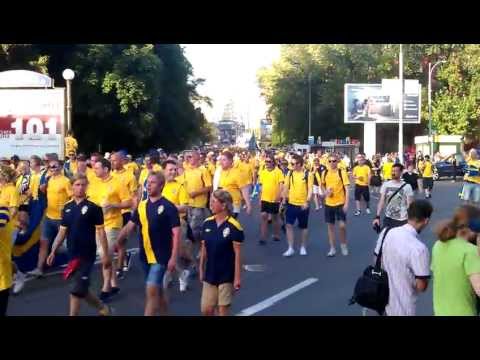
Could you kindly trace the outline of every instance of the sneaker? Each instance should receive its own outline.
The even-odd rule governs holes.
[[[15,275],[15,279],[13,289],[13,294],[15,295],[21,292],[24,287],[25,283],[26,275],[23,273],[19,271],[17,271]]]
[[[179,277],[179,288],[180,292],[184,292],[187,290],[188,286],[188,278],[190,274],[190,271],[188,270],[183,270]]]
[[[99,295],[99,299],[104,303],[108,303],[110,301],[110,297],[111,293],[109,292],[100,291],[102,292]]]
[[[125,276],[123,269],[118,269],[116,272],[117,279],[122,280],[126,277]]]
[[[336,250],[333,248],[331,248],[327,255],[327,257],[334,257],[336,254]]]
[[[26,273],[29,275],[35,277],[42,277],[44,273],[43,272],[43,271],[37,268],[35,268],[35,269],[29,272]]]
[[[266,241],[264,240],[259,240],[259,245],[266,245]]]
[[[290,257],[294,255],[295,254],[295,250],[294,252],[293,248],[287,248],[289,249],[285,252],[283,254],[284,257]]]
[[[354,216],[358,216],[362,213],[361,212],[360,210],[356,210],[354,213]]]
[[[129,270],[131,262],[131,255],[130,253],[126,253],[125,262],[125,263],[122,269],[124,271],[122,272],[127,272]]]
[[[346,244],[341,244],[341,252],[343,256],[348,256],[349,253],[348,248]]]
[[[273,241],[278,242],[280,241],[280,238],[276,237],[273,237]]]
[[[109,306],[105,304],[104,303],[104,307],[98,312],[99,316],[111,316],[113,312],[113,309]]]
[[[367,214],[371,214],[371,210],[368,208],[367,207],[366,212]]]
[[[173,280],[172,276],[170,272],[168,272],[164,275],[163,282],[163,288],[166,289],[170,287],[171,287],[172,281]]]
[[[302,246],[300,249],[300,255],[304,256],[308,255],[307,254],[306,248]]]

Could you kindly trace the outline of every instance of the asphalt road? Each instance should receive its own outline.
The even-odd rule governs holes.
[[[265,246],[258,246],[259,228],[259,214],[257,205],[251,217],[241,214],[240,219],[245,231],[246,240],[243,246],[243,264],[262,265],[260,271],[242,271],[242,287],[235,296],[231,314],[239,314],[261,316],[362,316],[362,310],[358,305],[348,306],[348,301],[352,294],[355,281],[372,258],[376,237],[371,227],[373,216],[364,213],[359,217],[353,216],[354,204],[352,199],[347,220],[347,236],[349,243],[350,255],[344,258],[337,248],[337,257],[327,259],[328,246],[326,226],[323,217],[323,209],[318,212],[311,211],[309,223],[310,229],[309,235],[308,256],[281,257],[286,248],[286,241],[283,236],[281,242],[270,242]],[[46,278],[28,282],[23,292],[17,296],[11,296],[8,315],[68,315],[68,289],[59,275]],[[125,279],[120,282],[121,292],[111,303],[116,315],[127,316],[143,315],[144,303],[144,292],[143,273],[138,263],[138,258],[134,258],[132,266]],[[461,188],[461,183],[454,184],[449,181],[440,181],[435,183],[432,200],[434,211],[431,225],[420,235],[430,249],[435,239],[431,229],[437,220],[450,217],[454,208],[459,204],[458,193]],[[178,291],[178,283],[174,283],[169,292],[171,315],[192,316],[200,315],[201,284],[196,280],[191,280],[189,289],[185,294]],[[417,315],[432,316],[432,297],[431,288],[419,296],[417,305]],[[100,272],[97,266],[92,287],[95,291],[100,291]],[[96,315],[87,305],[82,305],[81,315]],[[372,209],[376,209],[376,199],[372,200]],[[138,244],[131,244],[134,248]]]

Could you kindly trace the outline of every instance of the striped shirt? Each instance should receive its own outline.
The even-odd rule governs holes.
[[[418,237],[417,231],[409,223],[402,226],[391,229],[388,233],[384,241],[382,257],[382,268],[388,273],[389,287],[389,302],[386,308],[386,314],[389,316],[414,316],[416,311],[416,302],[417,298],[416,283],[417,278],[430,278],[430,267],[429,252],[426,246]],[[375,255],[379,253],[383,231],[378,238],[375,250]]]

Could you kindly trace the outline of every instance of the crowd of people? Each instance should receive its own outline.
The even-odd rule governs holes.
[[[436,230],[439,239],[433,248],[431,264],[428,248],[419,239],[420,232],[429,222],[433,209],[428,200],[414,200],[422,193],[426,199],[432,198],[434,166],[428,155],[419,154],[405,158],[406,169],[396,154],[377,155],[369,159],[360,152],[352,160],[345,154],[319,150],[315,154],[283,150],[265,150],[256,152],[234,149],[211,151],[189,150],[174,155],[151,149],[138,164],[123,150],[104,154],[92,153],[89,157],[77,151],[78,144],[71,142],[66,147],[66,161],[61,161],[57,154],[46,154],[43,159],[37,156],[22,160],[15,156],[10,159],[2,158],[0,168],[0,315],[6,314],[10,291],[16,294],[22,290],[27,276],[38,278],[54,265],[65,240],[69,261],[63,274],[70,287],[70,315],[79,315],[82,300],[99,311],[99,315],[110,315],[115,297],[120,291],[120,282],[126,275],[130,260],[127,249],[138,244],[140,261],[145,271],[145,315],[168,314],[167,290],[174,277],[178,278],[179,290],[185,293],[192,278],[197,276],[203,284],[199,311],[205,315],[228,315],[234,293],[241,288],[242,246],[245,234],[237,216],[243,211],[250,216],[256,200],[261,212],[259,246],[265,246],[270,239],[281,242],[282,230],[286,235],[286,249],[282,256],[307,255],[310,210],[312,202],[316,213],[323,208],[329,246],[327,258],[337,255],[336,226],[341,254],[348,257],[347,215],[351,209],[355,217],[373,213],[372,226],[384,239],[382,263],[389,275],[390,303],[386,310],[386,315],[414,315],[416,295],[427,288],[431,270],[434,276],[434,311],[436,315],[476,315],[476,296],[480,294],[480,258],[477,249],[480,190],[480,161],[474,148],[465,154],[468,164],[461,196],[465,204],[456,211],[452,219],[441,224]],[[35,268],[25,273],[14,262],[15,246],[23,246],[25,238],[33,238],[31,224],[33,212],[41,209],[39,226],[38,257]],[[91,278],[97,256],[101,259],[102,288],[98,294],[91,290]],[[370,207],[370,197],[378,198],[376,210]],[[300,229],[300,239],[295,241],[294,225]],[[355,204],[351,207],[349,192],[352,187]]]

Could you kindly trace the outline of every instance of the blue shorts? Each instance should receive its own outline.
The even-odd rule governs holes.
[[[462,195],[462,199],[466,201],[476,202],[476,203],[480,202],[480,184],[478,184],[470,182],[465,181],[463,186]]]
[[[41,239],[44,240],[48,240],[49,244],[51,244],[54,240],[59,230],[59,228],[61,224],[61,220],[54,220],[50,219],[46,216],[45,218],[42,225]]]
[[[144,263],[145,277],[145,281],[147,286],[156,286],[160,288],[161,289],[163,289],[163,281],[165,273],[166,273],[167,267],[166,265],[155,263],[157,264],[150,264]]]
[[[286,223],[290,225],[294,225],[296,220],[298,220],[298,227],[301,229],[308,229],[309,208],[305,209],[305,210],[300,206],[293,205],[289,204],[287,204],[286,215]]]

